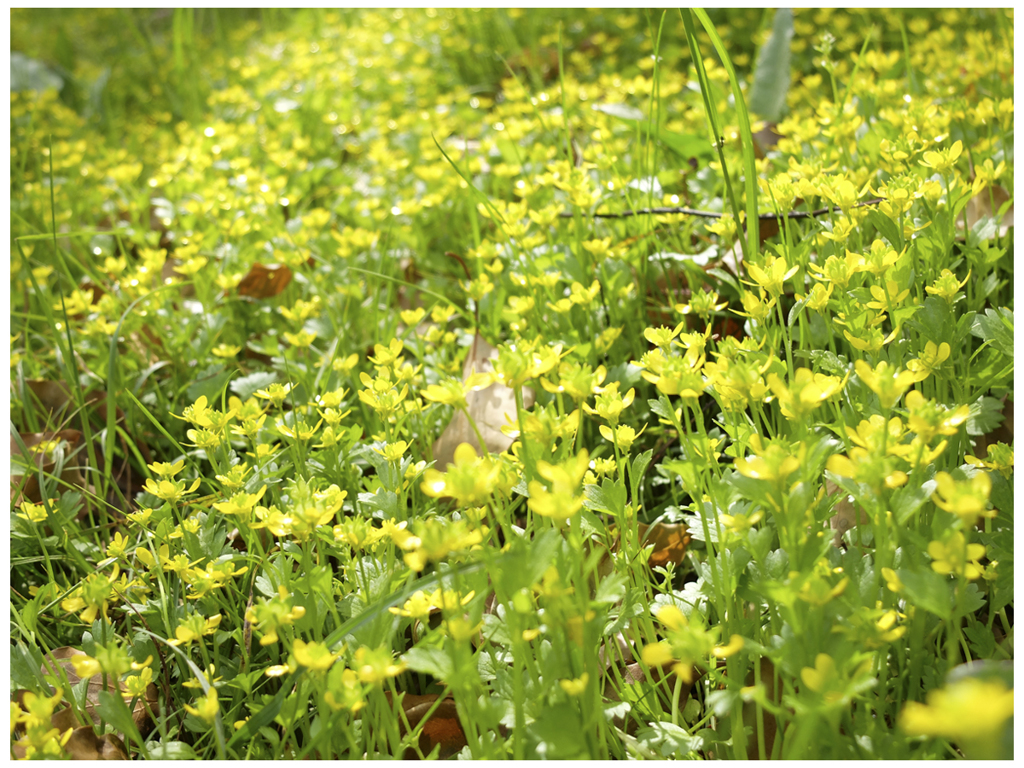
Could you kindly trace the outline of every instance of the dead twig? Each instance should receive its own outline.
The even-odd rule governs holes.
[[[619,212],[596,212],[591,214],[591,218],[625,218],[642,215],[684,215],[708,218],[720,218],[726,215],[732,215],[719,212],[705,211],[683,207],[657,207],[637,209]],[[792,211],[782,215],[774,213],[763,213],[758,216],[758,220],[799,219],[814,218],[838,210],[838,207],[826,207],[809,212]],[[881,197],[855,204],[853,207],[861,207],[884,202]],[[558,216],[564,218],[571,218],[575,214],[570,211],[561,211]]]

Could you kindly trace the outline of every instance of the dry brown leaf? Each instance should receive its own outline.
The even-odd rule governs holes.
[[[275,265],[267,266],[258,262],[253,265],[237,287],[239,295],[260,299],[273,297],[285,290],[292,278],[292,271],[285,265]]]
[[[50,412],[61,412],[72,400],[71,395],[67,387],[63,382],[48,380],[26,380],[25,384],[39,402],[43,409]]]
[[[181,273],[177,269],[182,263],[179,259],[171,257],[166,259],[161,271],[161,284],[165,284],[169,280],[180,282],[189,279]],[[196,293],[193,284],[182,284],[180,288],[180,295],[184,298],[190,298]]]
[[[1004,203],[1010,200],[1010,194],[1000,186],[996,185],[982,190],[968,201],[965,211],[968,229],[972,229],[979,220],[995,216]],[[1007,233],[1009,228],[1014,226],[1014,206],[1011,204],[1003,216],[998,228],[998,236],[1002,239]],[[963,217],[958,217],[956,222],[958,229],[963,229]]]
[[[90,726],[76,727],[64,747],[64,752],[74,760],[125,760],[129,759],[124,743],[115,734],[106,734],[98,738]]]
[[[756,736],[757,730],[757,711],[755,702],[744,702],[742,710],[744,725],[749,729],[747,740],[747,757],[751,760],[759,759],[759,749]],[[781,697],[775,681],[775,670],[772,662],[763,656],[760,660],[760,683],[765,687],[767,699],[778,705],[781,701]],[[764,736],[765,755],[769,758],[772,753],[777,731],[776,717],[766,710],[762,710],[762,724]],[[749,687],[755,684],[755,670],[751,670],[746,679],[745,685]]]
[[[665,677],[672,674],[668,664],[654,667],[649,667],[646,675],[642,662],[635,662],[619,667],[620,675],[625,686],[639,685],[643,684],[653,686],[657,685],[663,681]],[[694,682],[688,683],[682,682],[679,692],[679,708],[682,709],[688,701],[694,683],[703,673],[699,670],[691,667],[690,672]],[[602,693],[605,701],[622,701],[621,697],[616,689],[613,675],[605,675]],[[620,729],[625,729],[626,733],[633,735],[636,731],[640,723],[635,717],[626,722],[624,717],[616,716],[613,720],[614,725]],[[673,684],[676,679],[673,674]]]
[[[854,526],[868,523],[866,513],[852,501],[850,497],[844,493],[843,498],[835,505],[834,514],[830,520],[830,528],[835,531],[833,545],[841,548],[843,535]],[[826,481],[826,492],[831,495],[840,490],[838,486],[830,481]]]
[[[57,432],[29,433],[20,433],[20,437],[29,450],[46,442],[59,441],[68,443],[64,448],[65,464],[60,477],[61,482],[76,488],[84,487],[84,480],[79,470],[78,461],[68,460],[81,441],[82,433],[77,430],[68,429]],[[19,463],[11,462],[11,494],[13,503],[17,506],[22,501],[27,500],[37,504],[43,502],[37,472],[25,470]],[[52,474],[56,467],[53,457],[54,450],[41,450],[31,456],[35,464],[45,474]],[[10,440],[11,456],[24,457],[13,435]]]
[[[638,531],[641,547],[653,544],[654,548],[649,558],[649,564],[653,567],[664,566],[669,562],[679,565],[685,556],[686,548],[691,539],[684,524],[674,524],[659,522],[651,526],[642,523],[638,523]]]
[[[468,744],[459,719],[454,699],[449,696],[442,700],[423,726],[419,740],[419,750],[427,756],[435,746],[440,745],[439,759],[448,759],[456,754]],[[408,730],[400,720],[400,733],[403,737],[412,730],[417,728],[440,697],[436,694],[418,695],[405,693],[401,700],[401,705],[409,726]],[[414,748],[408,748],[404,755],[404,759],[419,759]],[[392,699],[390,692],[385,692],[388,702]]]
[[[75,656],[82,656],[86,655],[83,651],[69,647],[62,647],[54,650],[44,661],[42,669],[43,674],[60,678],[58,667],[63,670],[71,688],[82,680],[77,674],[71,659]],[[103,691],[127,691],[123,683],[117,683],[109,678],[106,686],[103,685],[103,675],[96,675],[91,678],[87,685],[85,711],[96,725],[100,720],[97,710],[99,693]],[[157,687],[151,683],[146,690],[145,701],[138,699],[132,711],[132,720],[143,735],[148,732],[152,722],[145,705],[155,711],[157,704]],[[62,731],[78,725],[70,708],[66,706],[53,714],[53,725]],[[64,689],[64,700],[70,699],[72,692],[68,689]]]
[[[514,390],[497,382],[485,389],[467,393],[466,398],[469,415],[473,418],[489,453],[502,453],[515,441],[501,432],[501,427],[506,424],[506,417],[514,424],[517,420],[517,413]],[[441,469],[452,463],[455,449],[463,442],[469,443],[479,454],[481,447],[465,412],[457,410],[451,421],[433,446],[433,455],[436,462],[435,466]],[[477,333],[464,364],[462,381],[466,381],[473,372],[487,373],[494,370],[491,361],[497,357],[497,350]],[[532,389],[523,387],[524,407],[529,408],[536,398]]]

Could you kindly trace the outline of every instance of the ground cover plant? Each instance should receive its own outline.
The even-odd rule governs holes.
[[[999,758],[1013,755],[1013,11],[378,10],[325,11],[13,11],[11,121],[11,754],[18,757],[199,758]]]

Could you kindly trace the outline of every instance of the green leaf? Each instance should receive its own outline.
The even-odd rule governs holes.
[[[973,436],[985,435],[995,430],[1005,418],[1003,412],[1004,405],[1001,400],[991,397],[983,396],[971,404],[967,422],[967,434]]]
[[[912,514],[924,504],[931,496],[936,486],[935,480],[929,480],[914,489],[908,486],[899,489],[892,494],[891,509],[899,525],[905,524]]]
[[[900,233],[899,228],[894,221],[883,213],[872,208],[867,213],[867,223],[877,229],[893,248],[899,248],[902,240]]]
[[[200,759],[192,747],[186,743],[179,741],[170,741],[168,742],[151,742],[147,744],[147,751],[151,759],[160,760],[196,760]]]
[[[122,698],[105,690],[98,693],[97,711],[102,719],[114,726],[117,731],[139,744],[143,742],[134,722],[130,711]]]
[[[63,79],[41,62],[30,58],[21,53],[14,52],[10,54],[10,91],[23,91],[30,90],[39,92],[51,89],[62,90],[64,83]]]
[[[28,646],[23,641],[19,641],[10,648],[10,675],[12,687],[18,689],[34,690],[41,685],[45,685],[41,671],[43,663],[42,656],[35,649]]]
[[[545,707],[538,713],[537,719],[527,727],[528,731],[544,744],[544,756],[549,759],[565,759],[582,758],[586,756],[585,749],[586,742],[580,738],[582,726],[577,708],[567,703],[562,703]]]
[[[685,729],[670,722],[652,722],[650,726],[638,729],[636,733],[637,740],[640,744],[663,757],[677,759],[702,748],[704,744],[703,737],[690,735]]]
[[[649,399],[647,402],[652,413],[667,421],[673,420],[674,414],[670,411],[668,406],[664,402],[660,400]]]
[[[736,277],[724,270],[718,267],[707,270],[708,275],[716,277],[724,283],[736,290],[738,294],[742,295],[744,292]]]
[[[932,571],[912,571],[901,569],[896,572],[904,587],[909,602],[943,619],[949,620],[951,613],[952,597],[947,579]]]
[[[807,301],[806,297],[794,303],[788,315],[787,322],[788,327],[792,328],[798,320],[800,313],[805,308]]]
[[[584,489],[584,504],[587,508],[617,516],[623,514],[627,498],[626,489],[621,484],[613,482],[608,478],[604,478],[601,486],[593,485],[587,485]]]
[[[277,380],[277,374],[273,372],[267,372],[256,372],[247,376],[236,379],[231,383],[230,388],[243,402],[251,397],[257,390],[265,388]]]
[[[622,120],[631,121],[641,121],[647,117],[642,111],[635,107],[626,104],[618,103],[612,103],[608,104],[593,104],[592,109]]]
[[[444,681],[449,680],[454,672],[453,660],[443,648],[419,646],[411,649],[402,656],[403,661],[414,671],[431,675],[439,680]]]
[[[673,132],[661,128],[657,133],[657,138],[667,147],[686,160],[697,157],[710,156],[712,152],[712,147],[708,141],[695,134]]]
[[[620,602],[624,598],[626,591],[626,576],[614,573],[600,580],[594,595],[592,602],[612,604]]]
[[[775,14],[772,32],[768,40],[761,48],[758,55],[754,80],[750,94],[750,110],[769,121],[777,122],[786,108],[786,97],[790,84],[790,44],[794,32],[792,11],[787,8],[779,8]]]
[[[639,123],[639,128],[649,140],[653,134],[655,138],[684,159],[688,160],[692,158],[713,155],[713,150],[708,141],[695,134],[673,132],[663,128],[652,129],[652,124],[641,110],[626,104],[616,103],[612,104],[595,104],[593,109],[626,122]]]
[[[634,458],[630,472],[631,498],[636,502],[639,485],[650,463],[653,454],[653,450],[648,450],[638,455]]]
[[[923,301],[922,309],[913,320],[909,321],[910,325],[921,333],[926,341],[932,341],[937,345],[943,342],[950,342],[954,337],[955,324],[947,302],[939,297],[930,296]]]
[[[970,329],[972,334],[989,342],[1004,355],[1012,358],[1014,333],[1013,312],[1006,308],[994,309],[990,308],[985,310],[985,315],[977,314]]]
[[[849,363],[845,356],[839,356],[828,350],[812,350],[810,354],[812,362],[823,370],[832,375],[845,376],[848,371]]]

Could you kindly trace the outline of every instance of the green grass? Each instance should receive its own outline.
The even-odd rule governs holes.
[[[213,759],[460,757],[500,759],[915,759],[1012,755],[1013,563],[1013,12],[1002,11],[755,11],[402,10],[221,11],[12,11],[17,66],[11,100],[12,755]],[[773,123],[747,105],[774,104]]]

